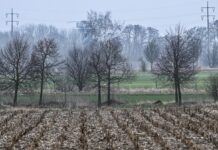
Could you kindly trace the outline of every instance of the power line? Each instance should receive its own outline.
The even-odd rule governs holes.
[[[19,15],[18,13],[14,13],[13,10],[13,8],[12,8],[10,13],[6,13],[6,19],[9,15],[11,17],[10,20],[6,20],[6,24],[11,23],[11,35],[13,35],[14,22],[15,23],[16,23],[18,26],[19,22],[18,20],[14,20],[14,16],[17,16],[18,19]]]
[[[201,7],[201,11],[203,12],[206,8],[207,14],[205,15],[201,15],[202,21],[206,16],[207,22],[207,34],[208,38],[207,36],[208,40],[208,54],[210,51],[210,28],[211,30],[210,25],[210,18],[212,17],[214,21],[215,19],[215,15],[210,15],[210,11],[211,9],[214,13],[215,11],[215,7],[209,7],[209,3],[207,0],[207,6],[205,7]],[[208,56],[209,58],[209,55]],[[209,59],[210,61],[210,58]]]

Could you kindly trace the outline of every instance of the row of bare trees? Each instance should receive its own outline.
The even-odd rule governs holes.
[[[101,107],[101,91],[102,83],[107,83],[107,104],[110,105],[111,103],[111,85],[113,84],[129,78],[132,74],[130,66],[127,61],[122,55],[122,47],[121,43],[117,37],[113,39],[109,39],[104,41],[95,41],[90,44],[89,47],[83,49],[74,47],[69,53],[67,61],[67,69],[70,75],[75,83],[78,87],[79,91],[81,91],[87,83],[94,83],[93,87],[97,87],[98,95],[98,106]]]
[[[39,105],[42,105],[43,101],[43,95],[44,85],[47,80],[51,79],[55,79],[56,72],[59,72],[61,77],[64,77],[64,72],[68,73],[68,74],[72,79],[72,84],[76,85],[81,92],[85,86],[90,85],[97,87],[98,95],[98,106],[101,107],[101,92],[102,82],[107,83],[107,103],[110,104],[111,102],[111,84],[118,82],[129,77],[131,70],[126,60],[122,55],[122,45],[118,38],[111,39],[100,41],[93,41],[90,45],[83,48],[74,46],[69,52],[69,56],[67,57],[67,61],[62,61],[60,56],[58,52],[58,46],[54,39],[50,39],[46,38],[40,40],[31,48],[28,43],[26,39],[22,36],[16,36],[1,50],[0,57],[0,84],[1,90],[12,88],[14,92],[14,98],[13,103],[16,107],[19,88],[23,85],[33,82],[38,81],[40,92],[39,101]],[[65,70],[59,68],[61,64],[65,66]],[[33,52],[30,55],[30,50]]]
[[[188,82],[193,79],[194,75],[198,72],[198,60],[202,49],[201,44],[201,40],[197,37],[194,36],[189,32],[178,25],[175,29],[175,31],[171,30],[165,37],[165,47],[161,52],[156,41],[152,40],[150,41],[145,49],[145,55],[151,64],[152,73],[159,76],[164,78],[173,84],[175,91],[175,101],[178,105],[182,105],[182,95],[181,91],[182,85]],[[72,76],[77,83],[79,89],[82,89],[86,81],[93,81],[95,82],[98,88],[98,105],[101,106],[101,85],[102,81],[107,83],[107,101],[109,105],[111,98],[110,99],[111,84],[118,81],[125,79],[131,75],[131,70],[126,60],[122,55],[122,45],[119,41],[119,38],[111,38],[101,41],[96,40],[90,44],[89,49],[85,48],[84,50],[79,50],[75,48],[71,51],[68,66]],[[88,77],[92,78],[92,80],[89,80]],[[90,75],[86,75],[90,73]]]
[[[44,39],[40,40],[33,46],[32,50],[32,54],[29,53],[31,48],[28,43],[24,36],[16,35],[12,40],[8,42],[6,46],[0,51],[0,86],[1,90],[13,89],[14,93],[13,104],[15,107],[17,104],[17,100],[19,88],[24,85],[31,81],[36,80],[40,81],[40,93],[39,104],[42,105],[42,97],[44,86],[44,81],[52,75],[52,71],[50,71],[61,63],[58,60],[59,54],[58,56],[57,46],[54,39]]]
[[[107,103],[111,104],[111,85],[122,80],[127,79],[131,76],[131,68],[127,60],[122,54],[123,47],[121,37],[122,30],[120,24],[111,20],[110,13],[100,14],[91,11],[88,15],[87,20],[81,21],[78,25],[84,41],[80,46],[76,45],[72,45],[73,47],[69,52],[69,54],[65,62],[61,60],[58,50],[59,50],[58,46],[54,39],[45,38],[37,42],[31,47],[23,36],[18,36],[14,38],[1,50],[0,57],[0,87],[4,90],[13,87],[14,89],[14,105],[17,105],[17,94],[20,86],[24,85],[29,81],[40,81],[40,93],[39,104],[42,104],[43,91],[45,81],[54,77],[61,64],[65,64],[65,70],[61,73],[66,72],[72,79],[72,83],[78,87],[79,91],[83,90],[85,86],[90,85],[97,87],[98,97],[98,106],[101,106],[101,93],[102,83],[106,84],[107,90]],[[197,65],[198,59],[201,53],[201,40],[179,26],[175,30],[168,33],[163,40],[164,48],[160,49],[158,41],[154,38],[150,38],[144,51],[146,59],[151,63],[151,68],[153,73],[161,77],[162,76],[174,84],[175,91],[175,100],[177,104],[181,104],[182,100],[181,95],[181,85],[192,79],[193,75],[197,74],[198,63]],[[30,54],[30,49],[33,52]]]
[[[53,81],[57,71],[62,78],[66,72],[71,79],[72,84],[77,86],[79,91],[83,90],[86,85],[98,88],[98,106],[101,106],[101,93],[102,83],[106,84],[107,92],[107,104],[111,104],[111,85],[129,77],[131,72],[130,66],[127,62],[122,53],[123,48],[122,41],[120,37],[121,29],[121,25],[111,20],[111,17],[109,11],[105,14],[98,14],[95,12],[89,12],[87,20],[81,21],[78,25],[83,36],[84,42],[79,46],[73,43],[68,55],[66,61],[62,61],[58,51],[59,50],[57,42],[53,39],[49,38],[44,38],[33,43],[29,44],[23,36],[18,35],[11,40],[1,51],[0,69],[0,86],[2,90],[13,88],[14,94],[14,99],[13,104],[17,106],[17,96],[20,86],[36,81],[39,85],[40,92],[39,101],[39,105],[42,105],[44,86],[46,81],[52,79]]]

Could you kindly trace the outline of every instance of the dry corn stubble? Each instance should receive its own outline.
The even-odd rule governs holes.
[[[116,109],[85,111],[47,110],[34,109],[8,110],[0,110],[0,131],[1,135],[0,140],[0,149],[155,149],[153,150],[163,149],[218,149],[218,106],[213,104],[213,105],[181,107],[171,108],[157,108],[148,110],[140,109]]]

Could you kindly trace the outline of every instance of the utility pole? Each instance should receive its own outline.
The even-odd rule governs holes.
[[[201,10],[203,13],[206,8],[207,13],[208,14],[204,15],[201,16],[202,20],[206,17],[207,21],[207,37],[208,45],[207,43],[208,57],[209,65],[211,65],[210,67],[214,67],[212,65],[214,64],[211,64],[210,59],[211,61],[210,56],[210,28],[211,30],[210,25],[210,19],[212,16],[213,20],[215,19],[215,15],[210,15],[210,11],[211,9],[214,13],[215,11],[215,7],[209,7],[209,3],[207,0],[207,6],[205,7],[201,7]]]
[[[11,23],[11,36],[13,36],[13,32],[14,28],[13,30],[14,26],[14,24],[15,22],[18,26],[19,22],[18,20],[14,20],[14,16],[16,16],[18,19],[19,15],[18,13],[14,13],[13,10],[13,8],[12,8],[10,13],[6,13],[6,19],[9,15],[10,16],[10,20],[6,20],[6,24]]]

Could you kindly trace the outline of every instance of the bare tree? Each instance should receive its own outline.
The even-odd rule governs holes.
[[[149,42],[144,51],[144,54],[146,58],[146,60],[150,62],[151,66],[150,67],[152,72],[153,63],[158,59],[160,50],[159,51],[159,47],[156,41],[157,40],[152,40],[150,41]]]
[[[101,49],[103,45],[102,44],[104,43],[100,42],[94,41],[92,45],[90,47],[90,56],[89,63],[90,69],[91,81],[97,82],[98,94],[98,107],[101,107],[101,85],[102,81],[105,81],[106,71],[106,69],[104,63],[104,57],[102,49]]]
[[[173,31],[172,31],[165,36],[166,42],[166,44],[165,49],[157,63],[153,72],[158,75],[167,77],[167,80],[173,82],[175,87],[175,100],[177,104],[181,105],[182,101],[181,92],[181,84],[191,80],[193,76],[197,73],[197,65],[196,63],[199,57],[199,51],[201,51],[201,46],[198,45],[200,44],[199,40],[191,36],[179,26],[177,26],[174,33]]]
[[[104,39],[105,37],[112,36],[117,32],[121,31],[122,26],[116,22],[111,20],[111,14],[110,12],[102,13],[98,13],[94,11],[90,11],[87,15],[87,20],[84,20],[78,23],[77,26],[80,30],[80,31],[87,40],[88,42],[90,39],[91,43],[93,39]]]
[[[43,104],[42,103],[43,91],[44,87],[44,83],[47,79],[52,77],[53,75],[54,69],[62,63],[59,59],[60,56],[58,52],[58,48],[56,42],[55,43],[54,39],[50,39],[44,38],[46,39],[39,40],[36,45],[34,45],[31,59],[32,71],[32,75],[35,79],[39,79],[40,81],[40,92],[39,105]]]
[[[102,46],[103,55],[104,59],[104,63],[106,71],[107,90],[107,102],[109,106],[111,103],[111,84],[118,82],[119,82],[124,79],[127,79],[129,76],[131,72],[130,66],[128,65],[127,61],[122,55],[122,45],[119,39],[120,38],[112,38],[114,39],[110,39],[106,40]]]
[[[8,43],[4,49],[1,49],[0,56],[0,83],[1,89],[15,88],[14,89],[14,94],[13,105],[16,106],[17,104],[17,96],[20,85],[22,85],[25,81],[30,71],[30,59],[28,50],[29,46],[28,42],[22,37],[18,35],[14,38]]]
[[[99,71],[98,69],[102,69],[102,65],[103,65],[107,75],[105,77],[108,84],[108,105],[110,102],[110,92],[111,82],[116,80],[117,81],[118,81],[124,77],[123,70],[125,65],[127,66],[126,59],[123,58],[121,54],[121,46],[120,40],[116,41],[117,37],[119,37],[121,32],[122,26],[118,23],[116,21],[112,21],[110,12],[106,12],[105,14],[97,13],[93,11],[92,11],[88,13],[88,15],[87,20],[82,21],[79,23],[77,25],[81,32],[83,36],[89,44],[93,42],[93,40],[100,43],[101,50],[93,51],[93,53],[91,52],[92,59],[90,59],[94,62],[90,62],[91,66],[92,75],[96,76]],[[98,89],[98,93],[102,92],[100,90],[100,86],[102,78],[100,76],[95,79],[99,80],[98,83],[99,87]],[[95,63],[99,61],[103,61],[101,65]],[[99,95],[99,103],[100,105],[101,94],[97,94]],[[93,60],[93,58],[99,59],[97,60]],[[99,58],[103,56],[103,59]],[[116,73],[116,78],[115,76]]]
[[[80,92],[81,91],[82,91],[86,84],[88,80],[88,72],[89,66],[88,68],[89,59],[89,55],[87,50],[82,48],[73,47],[73,49],[69,51],[69,54],[66,65],[67,66],[67,70],[70,76],[72,77],[73,81],[77,86]]]

